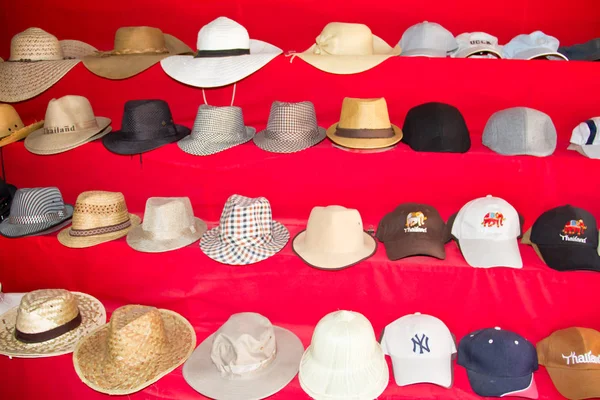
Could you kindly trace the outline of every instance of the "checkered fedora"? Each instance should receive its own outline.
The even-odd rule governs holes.
[[[317,126],[316,114],[314,106],[312,102],[306,101],[295,103],[290,103],[275,101],[271,107],[267,128],[257,133],[253,140],[256,145],[262,149],[267,151],[279,153],[291,153],[300,151],[316,145],[326,137],[326,129]]]
[[[285,226],[278,222],[272,220],[272,214],[270,204],[266,198],[262,197],[252,199],[239,195],[232,195],[225,204],[220,220],[220,226],[206,232],[201,238],[200,247],[207,256],[221,263],[232,265],[247,265],[261,261],[277,253],[285,246],[289,239],[289,232]]]
[[[205,156],[215,154],[244,143],[250,141],[256,132],[255,128],[245,126],[241,108],[234,106],[218,107],[207,105],[201,105],[198,110],[197,116],[195,120],[191,135],[179,141],[178,145],[184,152],[195,155]]]

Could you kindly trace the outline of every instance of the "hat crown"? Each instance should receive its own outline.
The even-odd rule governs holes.
[[[51,213],[65,212],[65,205],[61,193],[57,187],[46,187],[44,188],[26,188],[18,189],[15,194],[12,201],[10,214],[11,218],[33,216],[42,216]]]
[[[548,337],[540,342],[537,349],[540,363],[547,367],[554,367],[585,370],[600,370],[600,332],[590,328],[572,327],[556,331]]]
[[[293,103],[275,101],[272,105],[267,126],[266,134],[270,139],[291,140],[296,140],[304,138],[309,138],[318,133],[318,129],[316,115],[313,103],[308,101]]]
[[[123,194],[118,192],[94,191],[88,191],[79,195],[75,204],[72,222],[72,229],[77,230],[84,230],[115,226],[129,221],[129,215]]]
[[[85,129],[98,129],[98,124],[91,105],[88,99],[82,96],[69,95],[56,99],[50,100],[45,114],[44,129],[44,134],[66,134]]]
[[[25,127],[19,115],[13,106],[6,104],[0,104],[0,138],[10,135]]]
[[[231,106],[219,107],[207,105],[201,105],[198,110],[197,116],[195,120],[191,135],[194,139],[201,139],[207,142],[236,142],[247,137],[244,123],[242,108],[235,106]]]
[[[269,202],[265,197],[254,198],[250,198],[239,195],[232,195],[227,201],[221,216],[220,223],[220,237],[221,241],[227,244],[239,246],[256,246],[271,242],[272,238],[272,224],[273,224],[271,207]]]
[[[64,55],[60,43],[56,37],[39,28],[32,27],[15,35],[11,41],[10,56],[9,61],[47,61],[64,60]]]
[[[176,239],[186,229],[193,228],[195,224],[195,220],[191,203],[188,197],[173,198],[167,197],[154,197],[147,200],[142,227],[142,229],[147,232],[152,233],[155,239],[161,240]]]
[[[60,289],[45,289],[29,292],[23,297],[17,311],[16,329],[23,333],[34,334],[48,331],[63,325],[76,318],[79,312],[78,302],[75,296],[69,291]]]
[[[541,245],[555,245],[560,244],[566,246],[583,246],[598,247],[599,236],[596,219],[593,214],[584,209],[568,205],[553,208],[543,213],[534,223],[531,230],[531,241],[536,244]],[[567,237],[570,238],[578,240],[568,240]]]
[[[313,207],[307,223],[305,239],[306,247],[314,251],[335,254],[351,253],[364,246],[364,236],[363,225],[360,214],[357,210],[334,205],[325,207]]]
[[[201,51],[227,50],[234,49],[250,49],[250,40],[248,32],[242,25],[226,17],[219,17],[202,27],[198,34],[197,45],[197,49]]]
[[[389,129],[391,126],[386,100],[383,98],[368,99],[344,98],[338,127],[348,129]]]
[[[449,53],[457,49],[457,41],[452,33],[438,23],[425,21],[416,24],[408,28],[404,33],[399,43],[400,47],[405,51],[431,49],[440,50]]]
[[[441,236],[443,235],[445,224],[437,210],[431,206],[425,204],[411,203],[406,203],[399,206],[393,211],[383,217],[379,224],[377,231],[377,236],[382,242],[389,241],[398,240],[409,235],[424,233]]]
[[[316,45],[314,49],[314,54],[329,55],[361,55],[359,56],[371,55],[374,53],[373,36],[371,30],[364,24],[332,22],[326,25],[322,32],[316,39]]]
[[[499,240],[516,239],[521,233],[521,228],[519,215],[515,208],[505,200],[497,197],[488,196],[473,200],[461,208],[456,217],[452,229],[452,233],[458,240],[471,239]]]
[[[114,43],[114,53],[121,54],[140,54],[149,53],[154,54],[167,53],[168,51],[163,33],[160,29],[152,27],[142,26],[137,27],[121,27],[116,31]]]
[[[144,139],[154,138],[158,134],[164,134],[166,128],[170,133],[174,128],[174,124],[171,112],[168,103],[162,100],[132,100],[126,102],[122,119],[121,133],[134,134],[135,138]]]

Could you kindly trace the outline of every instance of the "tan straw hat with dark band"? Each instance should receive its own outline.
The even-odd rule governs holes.
[[[106,323],[106,313],[103,305],[95,298],[86,294],[59,289],[46,289],[29,292],[23,297],[19,306],[8,311],[0,317],[0,354],[12,357],[33,358],[48,357],[71,353],[80,339],[92,331]]]
[[[43,127],[43,121],[36,122],[27,126],[24,125],[19,115],[12,105],[6,104],[0,104],[0,147],[22,140],[34,131]]]
[[[196,345],[196,337],[194,329],[184,317],[172,311],[139,305],[127,305],[114,311],[111,317],[110,323],[98,329],[84,338],[78,343],[73,355],[74,367],[81,380],[92,389],[106,394],[121,395],[134,393],[156,382],[179,366],[190,356]]]

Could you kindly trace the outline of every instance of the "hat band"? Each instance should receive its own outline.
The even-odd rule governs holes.
[[[62,211],[53,212],[41,215],[9,216],[9,223],[17,225],[26,224],[30,224],[45,223],[59,221],[64,218],[65,214],[64,210],[60,210]]]
[[[388,128],[380,129],[355,129],[341,128],[338,126],[335,131],[336,136],[348,138],[366,138],[370,139],[383,138],[390,138],[395,136],[395,133],[392,127]]]
[[[227,57],[231,56],[250,55],[250,49],[225,49],[221,50],[198,50],[194,56],[194,58],[206,58]]]
[[[123,48],[118,50],[106,51],[96,51],[97,55],[103,57],[125,55],[145,55],[166,54],[170,51],[165,47],[162,48],[155,48],[135,49]]]
[[[21,342],[26,343],[39,343],[54,339],[67,333],[75,329],[81,325],[82,319],[81,314],[78,312],[77,316],[70,321],[62,325],[47,331],[42,332],[38,333],[24,333],[15,328],[15,338]]]
[[[98,126],[96,119],[94,119],[89,121],[71,124],[72,125],[56,126],[52,126],[50,127],[44,126],[43,131],[44,135],[45,134],[68,133],[91,128],[97,128]]]
[[[131,221],[128,217],[128,220],[120,224],[110,226],[91,229],[83,230],[72,229],[69,231],[69,235],[75,237],[86,237],[116,232],[123,230],[131,226]]]

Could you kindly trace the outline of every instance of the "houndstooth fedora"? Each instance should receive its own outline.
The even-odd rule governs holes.
[[[269,201],[265,197],[249,198],[239,195],[232,195],[225,204],[220,220],[220,225],[206,232],[201,238],[200,247],[207,256],[221,263],[232,265],[247,265],[261,261],[279,252],[288,242],[290,235],[286,227],[280,223],[272,220],[272,214]]]
[[[197,116],[190,136],[179,141],[178,145],[184,152],[195,155],[204,156],[215,154],[250,141],[256,132],[255,128],[245,126],[241,108],[234,106],[218,107],[207,105],[201,105],[198,110]]]
[[[253,140],[256,145],[262,149],[270,152],[281,153],[292,153],[304,150],[317,144],[326,138],[326,130],[317,125],[316,115],[314,106],[312,102],[306,101],[295,103],[289,103],[276,101],[272,104],[267,127],[265,129],[257,133]]]

